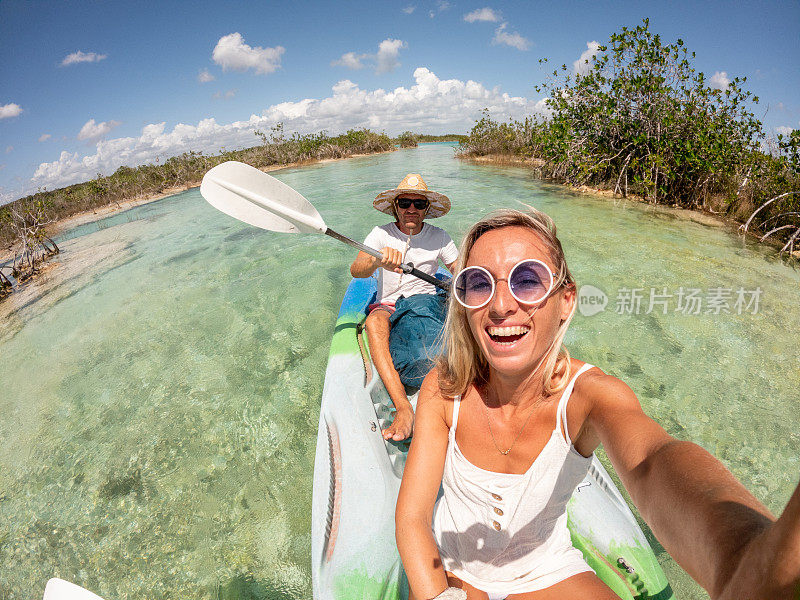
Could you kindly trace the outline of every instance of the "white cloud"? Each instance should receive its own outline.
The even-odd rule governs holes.
[[[367,58],[371,55],[365,54],[358,55],[353,52],[347,52],[338,59],[331,62],[331,66],[341,66],[356,70],[360,69],[364,67],[362,60]]]
[[[416,7],[415,5],[410,5],[403,8],[402,11],[406,14],[410,15],[411,14],[415,11]]]
[[[594,57],[598,52],[600,45],[597,41],[587,42],[587,48],[573,64],[574,72],[581,75],[587,75],[592,69],[594,62]]]
[[[281,67],[281,57],[286,50],[281,45],[273,48],[252,47],[244,43],[244,40],[240,33],[236,32],[220,38],[212,53],[212,58],[215,63],[222,66],[223,70],[229,70],[244,71],[251,68],[258,74],[269,74]]]
[[[202,69],[199,73],[197,79],[199,83],[207,83],[215,80],[215,77],[206,69]]]
[[[725,71],[718,71],[710,78],[709,83],[710,87],[721,90],[725,90],[730,83],[730,79]]]
[[[43,142],[51,138],[51,134],[47,133],[43,134],[38,138],[39,143],[40,142]]]
[[[521,51],[528,50],[530,46],[530,41],[516,32],[510,33],[506,31],[508,23],[503,23],[495,30],[495,34],[491,44],[498,45],[507,45],[516,48]]]
[[[331,66],[341,66],[356,70],[360,69],[364,67],[364,61],[374,62],[376,75],[393,71],[401,65],[398,58],[400,50],[406,48],[407,44],[401,40],[388,38],[380,43],[376,54],[357,54],[354,52],[348,52],[344,54],[338,59],[331,62]]]
[[[383,41],[379,44],[379,48],[376,57],[376,73],[380,74],[390,72],[401,66],[398,57],[400,49],[408,47],[404,41],[390,38]]]
[[[794,130],[796,128],[793,128],[789,126],[779,126],[775,128],[776,133],[779,134],[786,136],[790,135]]]
[[[223,147],[229,149],[253,146],[258,142],[254,134],[255,129],[266,130],[278,123],[284,123],[286,130],[303,134],[318,131],[340,132],[352,128],[365,127],[394,134],[407,130],[440,133],[469,130],[484,108],[488,108],[493,118],[503,121],[545,112],[544,101],[512,96],[496,88],[488,88],[477,81],[439,78],[427,68],[419,67],[414,72],[414,83],[408,87],[401,86],[389,91],[383,89],[363,90],[347,78],[333,86],[331,95],[321,99],[306,99],[272,105],[245,120],[220,125],[214,118],[205,119],[194,125],[179,123],[168,131],[164,122],[147,125],[138,137],[127,137],[98,141],[94,154],[82,156],[77,153],[62,152],[57,161],[41,163],[20,196],[42,186],[52,189],[94,177],[98,173],[112,174],[120,165],[135,166],[194,150],[215,152]]]
[[[22,113],[23,109],[18,105],[14,103],[4,105],[0,105],[0,119],[15,117]]]
[[[77,139],[93,141],[105,137],[112,130],[121,124],[120,122],[113,120],[106,122],[96,123],[94,119],[91,119],[85,123],[78,134]]]
[[[69,65],[87,62],[98,62],[107,58],[107,55],[103,54],[99,54],[92,52],[85,53],[81,51],[77,51],[66,56],[61,63],[62,66],[69,66]]]
[[[436,14],[444,11],[450,8],[452,4],[446,0],[437,0],[436,5],[436,10],[429,10],[429,16],[431,19],[435,18]]]
[[[477,9],[463,16],[464,21],[471,23],[476,22],[496,22],[500,20],[500,15],[492,9],[486,6],[485,8]]]
[[[237,91],[236,89],[231,89],[224,92],[219,91],[212,95],[214,99],[228,99],[232,98],[236,95]]]

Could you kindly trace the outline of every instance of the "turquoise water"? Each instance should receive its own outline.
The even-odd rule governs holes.
[[[67,578],[112,600],[155,598],[310,598],[310,514],[312,468],[322,379],[337,310],[349,278],[350,249],[323,236],[274,234],[243,225],[211,208],[194,189],[66,233],[61,240],[63,264],[41,282],[39,295],[17,303],[0,321],[0,355],[4,369],[0,416],[0,598],[39,598],[49,576]],[[577,315],[567,340],[574,355],[624,379],[637,393],[646,411],[677,437],[697,441],[721,459],[772,511],[780,512],[795,484],[799,468],[800,350],[796,343],[800,274],[777,260],[769,249],[747,245],[725,229],[704,226],[646,206],[582,197],[536,181],[523,168],[474,166],[455,160],[450,146],[434,145],[389,154],[281,171],[273,174],[311,199],[332,229],[359,239],[386,218],[371,207],[371,198],[410,172],[422,172],[431,187],[451,195],[453,211],[435,222],[457,239],[471,223],[491,209],[527,201],[555,217],[571,268],[580,284],[594,285],[609,297],[605,311],[592,316]],[[659,308],[645,315],[651,287],[676,294],[680,288],[762,290],[757,314],[730,312],[693,315]],[[664,552],[659,557],[680,598],[707,597]],[[622,288],[645,290],[640,314],[618,314],[615,309]]]

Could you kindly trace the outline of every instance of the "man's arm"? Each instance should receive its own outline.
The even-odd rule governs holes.
[[[451,274],[455,274],[454,269],[459,253],[457,248],[452,240],[447,233],[441,230],[442,238],[442,246],[439,254],[439,258]]]
[[[355,278],[364,278],[369,277],[374,273],[377,268],[384,268],[401,274],[403,270],[398,267],[402,262],[402,254],[399,250],[385,246],[381,251],[383,255],[383,259],[378,259],[360,250],[350,269],[351,275]]]
[[[362,251],[359,251],[358,255],[351,265],[350,270],[352,277],[357,278],[365,278],[371,276],[378,267],[378,260],[370,255]]]
[[[777,527],[773,515],[718,460],[698,445],[673,438],[643,412],[635,395],[629,387],[616,378],[604,374],[593,378],[587,392],[591,406],[585,429],[603,444],[614,467],[643,517],[670,555],[715,598],[795,598],[789,588],[797,585],[800,569],[800,496],[797,491]],[[779,563],[784,570],[781,581],[777,579]]]
[[[398,272],[403,272],[398,268],[402,261],[402,253],[394,248],[388,247],[389,238],[385,231],[380,227],[375,227],[367,236],[364,241],[365,245],[371,248],[381,248],[382,259],[376,258],[366,252],[360,251],[351,265],[350,270],[352,276],[356,278],[364,278],[369,277],[379,268],[384,268]]]

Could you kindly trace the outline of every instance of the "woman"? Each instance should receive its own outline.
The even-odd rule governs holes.
[[[576,286],[551,219],[538,211],[528,213],[506,210],[488,216],[469,229],[462,245],[445,331],[447,350],[436,369],[426,377],[419,396],[414,437],[399,494],[396,515],[397,543],[415,600],[463,596],[473,599],[542,600],[552,598],[617,599],[616,595],[594,574],[571,543],[566,524],[566,502],[587,471],[593,451],[602,443],[610,460],[643,517],[675,560],[715,598],[797,598],[800,593],[800,492],[796,489],[782,517],[778,521],[711,455],[695,444],[676,440],[644,414],[634,393],[621,381],[569,355],[562,343],[576,306]],[[440,484],[444,495],[436,502]]]

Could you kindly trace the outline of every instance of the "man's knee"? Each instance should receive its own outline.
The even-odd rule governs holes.
[[[368,332],[373,331],[377,333],[388,331],[391,327],[389,320],[390,315],[388,311],[377,308],[367,315],[367,320],[364,324]]]
[[[375,309],[366,317],[365,328],[368,335],[372,340],[376,336],[383,337],[387,337],[390,330],[390,315],[388,311],[380,309]]]

